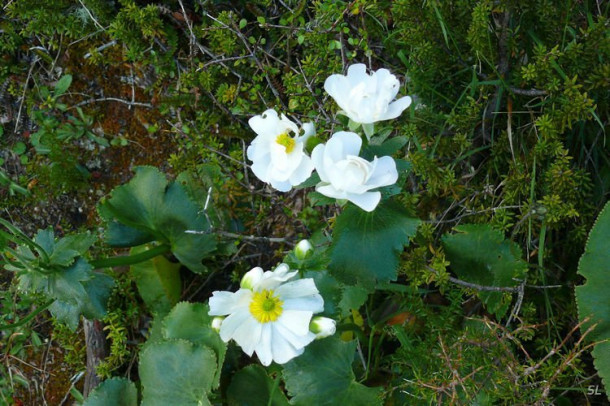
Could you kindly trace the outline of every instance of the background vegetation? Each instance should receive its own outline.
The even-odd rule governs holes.
[[[165,313],[178,301],[205,302],[214,289],[225,290],[256,264],[268,269],[281,260],[301,238],[310,238],[318,248],[310,270],[328,265],[326,250],[340,207],[326,204],[307,188],[284,194],[273,192],[250,173],[244,150],[255,135],[246,124],[249,117],[272,107],[302,122],[315,120],[319,138],[328,138],[339,123],[332,100],[323,92],[324,79],[359,61],[373,69],[388,68],[402,80],[402,93],[416,100],[395,124],[393,135],[402,140],[394,156],[410,162],[394,201],[422,221],[397,264],[399,284],[369,294],[356,284],[343,297],[337,313],[350,328],[340,332],[343,338],[358,337],[358,349],[367,362],[354,361],[355,380],[369,387],[381,387],[385,404],[603,404],[607,402],[577,312],[574,287],[584,282],[577,269],[588,235],[610,192],[610,144],[607,139],[610,95],[610,3],[596,1],[498,0],[305,1],[301,0],[215,1],[7,0],[0,15],[0,199],[3,218],[33,237],[37,230],[51,228],[57,237],[76,231],[102,232],[96,204],[115,187],[130,180],[137,165],[153,165],[181,183],[200,209],[210,204],[208,221],[219,230],[219,248],[197,273],[176,269],[181,278],[162,304],[142,296],[142,278],[124,266],[112,270],[116,282],[102,323],[110,350],[97,370],[100,377],[138,377],[137,360],[155,314]],[[25,324],[0,332],[0,404],[59,404],[81,399],[86,349],[82,329],[72,330],[42,311]],[[493,280],[474,273],[455,255],[474,226],[489,233],[476,249],[492,253],[502,245],[519,265],[518,280]],[[6,269],[0,272],[0,325],[17,324],[45,302],[41,296],[18,294],[17,282]],[[228,375],[244,363],[235,351],[227,355]],[[93,256],[123,252],[94,244]],[[230,383],[220,381],[222,393]]]

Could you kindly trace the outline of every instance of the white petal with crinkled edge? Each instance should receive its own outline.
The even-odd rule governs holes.
[[[252,317],[248,310],[244,310],[242,311],[238,311],[231,314],[223,320],[220,330],[220,336],[223,341],[227,342],[232,339],[236,331],[247,319]]]
[[[284,310],[310,310],[316,313],[320,312],[324,310],[324,303],[322,297],[319,295],[311,295],[297,298],[285,299],[283,307]]]
[[[278,332],[277,328],[274,327],[272,328],[273,334],[272,332],[273,338],[271,342],[271,346],[272,356],[274,361],[279,364],[283,364],[300,355],[304,352],[304,346],[296,348],[287,340],[285,336]]]
[[[379,121],[392,119],[396,118],[401,115],[403,111],[409,107],[412,102],[411,97],[405,96],[389,104],[386,112],[381,117]]]
[[[240,326],[235,329],[231,338],[239,345],[245,353],[251,356],[261,339],[262,327],[264,326],[260,323],[248,312],[249,317],[246,318]]]
[[[278,265],[274,271],[265,271],[261,279],[256,282],[253,286],[253,290],[257,291],[266,290],[273,290],[284,282],[285,282],[294,277],[299,271],[290,272],[290,268],[286,264],[282,263]]]
[[[381,194],[379,191],[367,192],[360,194],[356,194],[346,193],[346,199],[350,201],[362,209],[368,212],[372,211],[376,208],[380,201],[381,197]]]
[[[265,366],[270,365],[273,360],[273,356],[272,351],[271,344],[274,339],[273,334],[273,329],[270,323],[267,323],[262,326],[260,341],[256,345],[255,351],[261,363]]]
[[[297,298],[317,294],[319,293],[318,289],[316,288],[315,283],[312,278],[306,278],[288,282],[277,288],[276,293],[282,297],[282,299],[286,299]]]
[[[369,188],[374,188],[391,185],[397,181],[398,177],[398,173],[396,168],[396,164],[393,158],[389,156],[386,156],[376,159],[376,164],[367,183],[372,186]]]
[[[314,169],[313,163],[311,159],[304,155],[302,160],[300,166],[296,168],[292,174],[289,179],[289,183],[293,185],[298,185],[302,183],[308,179],[311,175]]]
[[[242,289],[241,289],[236,292],[216,291],[213,292],[213,296],[209,300],[209,304],[210,308],[209,315],[216,316],[222,316],[230,314],[248,307],[252,297],[252,292]]]
[[[277,319],[276,323],[282,324],[286,329],[292,332],[296,335],[300,336],[308,334],[309,329],[309,324],[313,315],[313,311],[297,310],[292,310],[284,309],[281,316]]]
[[[315,339],[315,334],[309,331],[304,335],[298,335],[288,329],[280,323],[274,323],[273,327],[275,330],[274,334],[279,334],[283,337],[295,348],[300,348],[304,347],[310,343]]]

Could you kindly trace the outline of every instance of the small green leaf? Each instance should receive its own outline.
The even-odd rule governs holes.
[[[363,151],[362,156],[367,159],[371,159],[376,156],[378,157],[387,156],[393,155],[403,147],[405,146],[408,140],[407,137],[401,136],[397,136],[399,137],[394,137],[387,140],[380,145],[369,144],[367,148]]]
[[[192,406],[198,406],[211,405],[207,397],[213,383],[217,362],[213,351],[207,347],[193,344],[185,340],[173,340],[153,343],[147,346],[140,355],[139,370],[143,391],[142,406],[165,406],[169,405]]]
[[[76,257],[84,255],[97,238],[96,236],[88,232],[83,234],[69,235],[62,238],[55,243],[53,250],[50,256],[50,262],[55,265],[66,266],[70,265]]]
[[[184,339],[199,345],[204,345],[214,350],[218,362],[218,366],[214,380],[213,387],[217,388],[220,382],[220,375],[226,352],[227,346],[222,340],[217,332],[211,328],[211,325],[213,317],[208,315],[209,307],[202,303],[195,303],[181,302],[176,305],[166,317],[162,320],[162,328],[163,336],[167,339]]]
[[[289,406],[289,402],[275,381],[270,378],[264,368],[258,365],[249,365],[235,374],[227,391],[227,398],[229,406],[257,406],[261,405],[280,406]]]
[[[397,278],[398,257],[404,246],[408,244],[409,238],[415,235],[420,221],[410,217],[406,211],[396,203],[388,201],[380,204],[373,212],[368,213],[353,205],[349,205],[337,219],[333,233],[333,248],[329,268],[333,276],[342,282],[354,285],[358,282],[363,286],[372,285],[376,282],[389,282]]]
[[[131,266],[130,271],[135,280],[139,292],[144,302],[153,313],[159,313],[163,314],[168,313],[171,309],[180,299],[181,291],[180,264],[168,261],[164,256],[160,255],[149,260]],[[130,255],[138,254],[147,251],[147,246],[145,246],[131,248]]]
[[[451,269],[457,274],[459,278],[469,282],[485,286],[506,287],[513,287],[518,284],[518,280],[523,278],[527,269],[527,265],[521,258],[521,251],[517,244],[504,238],[504,235],[487,224],[478,224],[476,225],[466,225],[455,227],[456,234],[447,234],[443,236],[442,240],[446,255],[451,264]],[[489,310],[499,317],[504,315],[511,301],[504,300],[505,292],[499,292],[479,291],[478,295]]]
[[[368,297],[369,291],[363,287],[359,286],[344,286],[342,290],[341,297],[339,304],[339,308],[341,309],[341,314],[343,318],[349,315],[352,309],[359,309],[366,301]]]
[[[297,40],[297,41],[299,45],[303,44],[305,39],[303,35],[298,35]]]
[[[357,406],[369,406],[382,405],[382,388],[373,388],[367,387],[355,381],[355,377],[351,366],[355,355],[356,347],[356,341],[346,343],[335,337],[331,337],[315,341],[306,347],[304,354],[285,364],[283,374],[288,392],[292,397],[291,404],[298,406],[326,406],[342,405]]]
[[[600,341],[594,348],[592,352],[595,366],[606,388],[606,394],[610,400],[610,347],[610,295],[608,295],[608,286],[610,286],[610,250],[608,244],[610,240],[610,203],[607,203],[599,215],[589,235],[585,250],[579,262],[578,272],[587,279],[584,284],[575,288],[577,306],[580,319],[582,323],[589,316],[590,320],[581,327],[581,331],[585,331],[593,324],[597,323],[596,327],[587,337],[591,342]]]
[[[57,97],[65,93],[71,84],[72,82],[72,76],[68,74],[69,75],[65,75],[58,80],[55,85],[54,90],[54,97]]]
[[[247,20],[245,19],[241,19],[239,23],[239,28],[242,29],[247,26]]]
[[[86,400],[84,401],[83,406],[138,406],[137,395],[137,390],[135,384],[129,380],[124,378],[112,378],[103,382],[91,392]]]
[[[370,140],[373,135],[374,135],[375,131],[374,127],[374,123],[363,123],[362,126],[364,133],[368,140]]]
[[[15,154],[20,155],[21,155],[26,152],[26,147],[25,143],[21,142],[18,142],[13,146],[12,150]]]
[[[258,23],[260,24],[264,24],[266,23],[266,19],[262,16],[258,16],[257,19]]]

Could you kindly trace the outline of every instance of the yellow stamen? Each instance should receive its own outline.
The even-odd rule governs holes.
[[[249,309],[254,318],[260,322],[265,323],[277,320],[282,313],[282,308],[283,302],[276,296],[274,296],[273,290],[264,290],[260,292],[254,292],[252,300],[250,304]]]
[[[294,150],[295,146],[296,143],[294,139],[287,134],[289,133],[281,133],[276,139],[276,143],[285,147],[286,153],[290,153]]]

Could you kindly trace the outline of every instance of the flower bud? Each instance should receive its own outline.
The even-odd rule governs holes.
[[[333,335],[336,331],[336,324],[335,320],[328,318],[319,316],[312,319],[309,327],[310,331],[316,335],[316,339],[321,339]]]
[[[304,239],[299,242],[296,246],[294,250],[296,258],[299,260],[303,260],[309,255],[310,255],[313,250],[313,246],[312,245],[308,240]]]
[[[222,323],[225,318],[226,317],[214,317],[211,324],[212,329],[213,329],[218,332],[220,332],[220,328]]]

